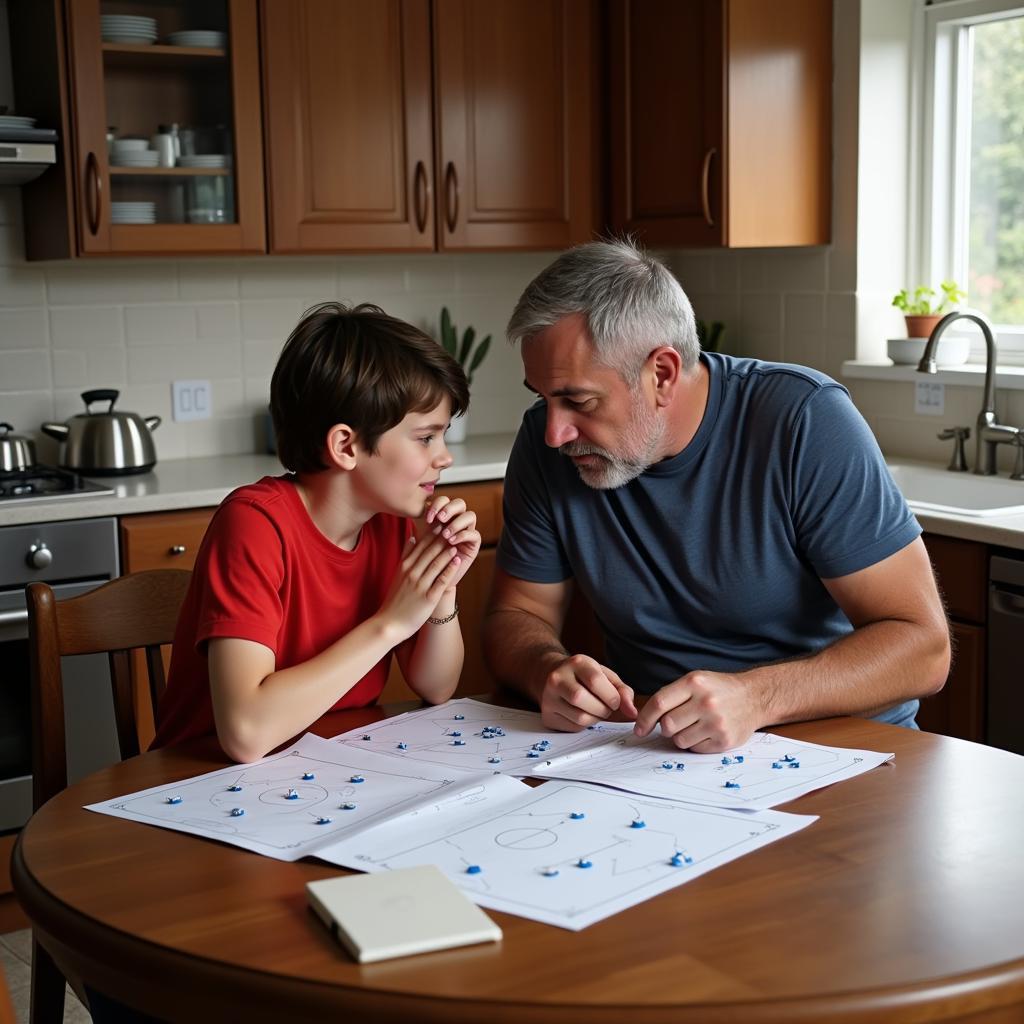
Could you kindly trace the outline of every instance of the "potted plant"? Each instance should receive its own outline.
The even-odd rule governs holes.
[[[696,326],[698,341],[701,351],[718,352],[721,341],[721,336],[725,329],[724,324],[720,321],[707,322],[702,319],[696,319]]]
[[[460,339],[456,328],[452,321],[447,307],[442,307],[440,321],[441,343],[446,352],[458,362],[465,372],[469,386],[472,387],[474,374],[488,353],[492,337],[489,333],[484,339],[477,339],[475,329],[470,326],[465,328]],[[460,443],[465,440],[466,430],[466,416],[462,415],[453,419],[446,439],[451,443]]]
[[[941,296],[936,302],[936,290],[927,286],[918,286],[912,294],[905,288],[893,297],[892,305],[903,311],[909,338],[928,338],[943,315],[949,311],[948,307],[953,306],[962,301],[967,296],[952,279],[940,282]]]

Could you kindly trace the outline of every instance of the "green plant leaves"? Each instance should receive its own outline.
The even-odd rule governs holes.
[[[458,331],[452,321],[447,307],[442,307],[440,319],[441,343],[446,352],[457,361],[466,373],[468,383],[472,384],[474,370],[478,369],[486,356],[493,336],[489,335],[477,342],[475,329],[471,326],[466,328],[462,335],[461,343],[458,339]]]

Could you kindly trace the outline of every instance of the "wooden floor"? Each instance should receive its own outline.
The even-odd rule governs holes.
[[[29,1010],[31,959],[31,933],[29,928],[0,935],[0,966],[6,977],[18,1024],[29,1024]],[[91,1018],[88,1012],[68,988],[66,992],[64,1024],[90,1024]]]

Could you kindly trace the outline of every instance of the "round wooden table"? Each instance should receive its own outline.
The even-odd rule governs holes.
[[[504,941],[362,966],[348,958],[306,906],[304,884],[340,871],[319,861],[284,863],[204,839],[91,813],[81,806],[209,771],[226,763],[209,741],[135,757],[74,784],[39,811],[22,832],[11,863],[15,890],[42,942],[68,976],[155,1016],[174,1021],[385,1021],[484,1024],[699,1022],[876,1022],[973,1021],[1006,1024],[1024,1019],[1024,758],[987,747],[856,719],[836,719],[779,728],[787,736],[829,744],[896,752],[895,762],[792,802],[781,809],[821,816],[802,831],[576,934],[496,912]],[[382,718],[380,708],[327,716],[314,730],[328,736]]]

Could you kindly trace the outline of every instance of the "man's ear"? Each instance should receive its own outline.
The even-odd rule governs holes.
[[[325,447],[325,457],[329,468],[334,467],[350,471],[355,466],[359,449],[355,433],[347,424],[340,423],[332,426],[327,433]]]
[[[662,346],[650,352],[647,362],[647,369],[652,375],[656,403],[662,407],[669,406],[682,377],[682,361],[678,350],[668,346]]]

